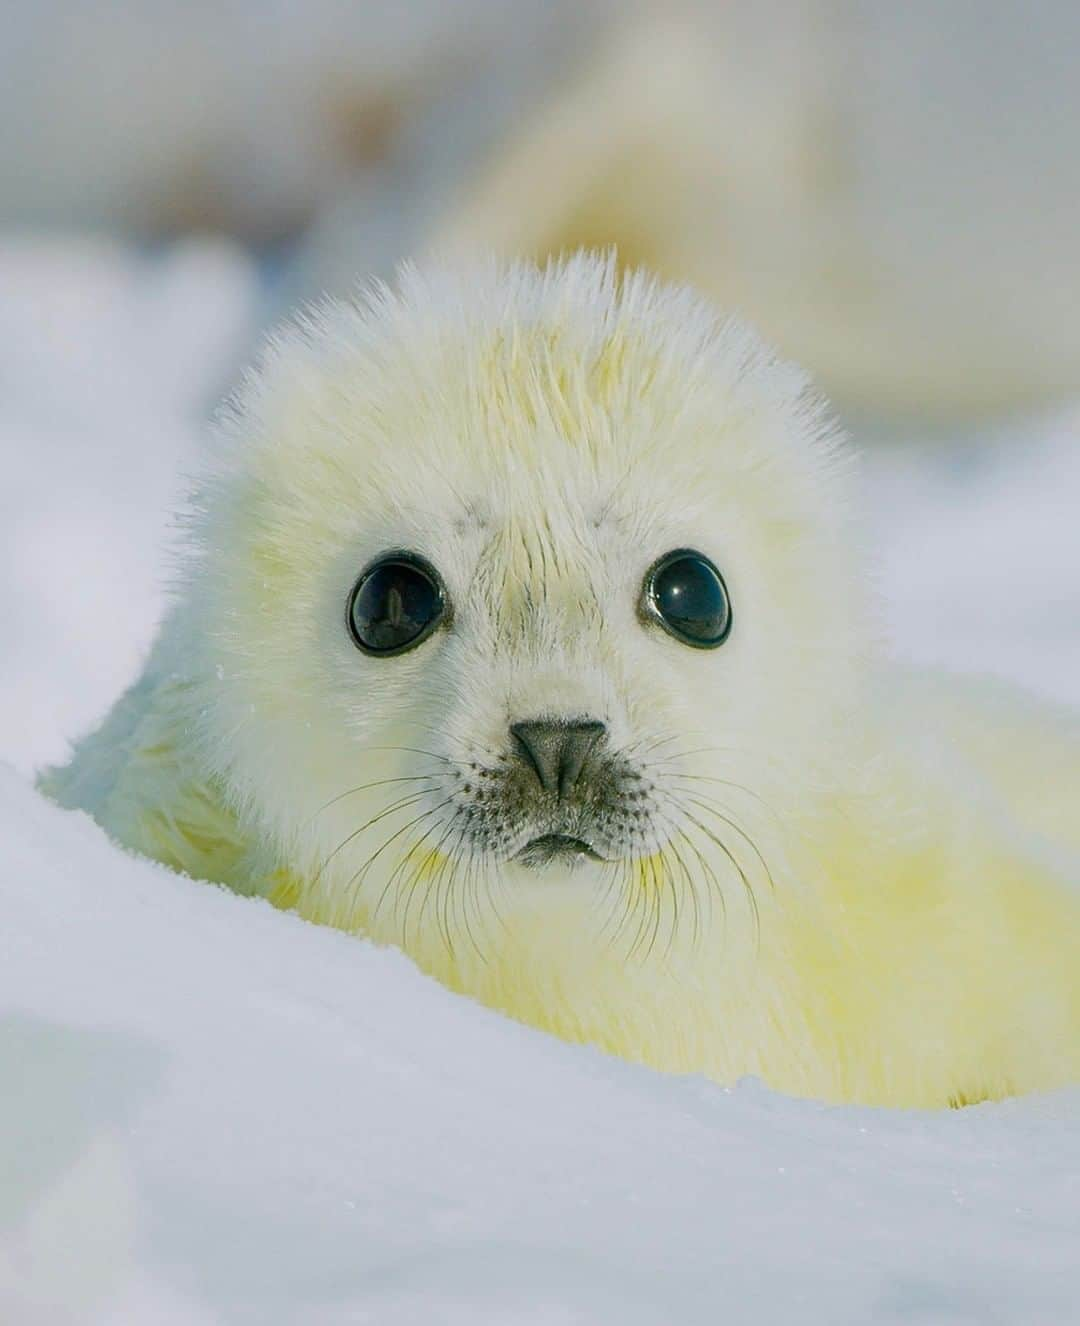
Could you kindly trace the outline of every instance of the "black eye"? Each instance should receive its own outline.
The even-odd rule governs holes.
[[[642,611],[660,623],[667,632],[687,645],[699,648],[713,648],[722,644],[730,632],[732,621],[731,605],[723,578],[710,560],[698,552],[683,549],[669,553],[657,561],[646,575],[643,588]]]
[[[351,636],[358,647],[369,654],[390,655],[412,648],[428,636],[445,617],[447,609],[446,595],[438,574],[430,564],[415,554],[399,553],[383,557],[365,571],[352,591],[348,602],[347,619]]]

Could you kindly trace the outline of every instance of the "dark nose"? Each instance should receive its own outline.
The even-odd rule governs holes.
[[[534,771],[543,789],[555,797],[566,797],[574,787],[588,757],[606,732],[604,724],[597,721],[578,721],[536,720],[515,723],[509,728],[519,756]]]

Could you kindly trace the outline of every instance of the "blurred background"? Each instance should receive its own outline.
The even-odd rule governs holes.
[[[621,261],[695,284],[814,372],[864,451],[857,514],[882,595],[889,645],[901,659],[1013,679],[1049,698],[1080,704],[1080,43],[1080,5],[1054,0],[700,0],[686,4],[588,0],[262,0],[0,0],[0,591],[0,756],[25,770],[64,754],[66,739],[92,724],[135,671],[163,607],[172,533],[167,516],[193,466],[209,419],[266,329],[297,303],[391,273],[403,257],[485,250],[539,256],[581,244],[616,247]]]

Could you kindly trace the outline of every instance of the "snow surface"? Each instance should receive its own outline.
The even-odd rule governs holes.
[[[228,248],[196,245],[152,254],[73,243],[0,246],[0,759],[0,891],[0,1323],[229,1323],[651,1323],[1061,1323],[1077,1319],[1080,1296],[1080,1091],[938,1114],[828,1107],[781,1097],[749,1082],[728,1091],[696,1079],[665,1078],[517,1026],[429,983],[403,958],[125,856],[87,818],[54,809],[27,786],[33,766],[63,756],[65,739],[94,722],[137,668],[161,609],[168,508],[193,457],[208,405],[256,318],[261,285],[248,258]],[[1080,704],[1080,448],[1066,417],[1026,423],[997,438],[875,447],[863,467],[862,505],[895,651],[909,659],[1013,678],[1044,694]]]
[[[527,1030],[439,989],[398,956],[121,855],[86,818],[56,811],[8,773],[0,785],[6,856],[0,1038],[9,1090],[0,1105],[0,1136],[14,1175],[2,1185],[5,1270],[31,1274],[35,1295],[87,1306],[98,1296],[102,1321],[271,1321],[396,1323],[1065,1322],[1078,1290],[1080,1093],[940,1115],[834,1108],[785,1099],[749,1083],[728,1091],[695,1079],[664,1078]],[[0,1320],[31,1320],[15,1289]]]

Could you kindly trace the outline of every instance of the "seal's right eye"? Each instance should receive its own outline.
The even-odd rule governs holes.
[[[691,549],[678,549],[659,559],[647,573],[643,587],[641,609],[643,618],[656,620],[669,635],[694,648],[714,649],[726,640],[731,629],[732,609],[725,582],[715,565],[704,555]]]
[[[419,644],[445,619],[448,608],[446,593],[438,573],[427,561],[413,553],[394,553],[382,557],[366,569],[352,590],[348,600],[347,621],[350,634],[355,644],[367,654],[386,656],[403,652]]]

